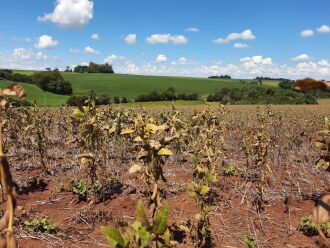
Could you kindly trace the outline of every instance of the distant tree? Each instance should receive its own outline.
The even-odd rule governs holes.
[[[42,89],[56,94],[69,95],[71,95],[73,91],[72,88],[71,83],[63,79],[63,78],[60,72],[56,71],[53,71],[49,72],[38,72],[33,74],[32,76],[32,80],[34,84],[35,84]]]
[[[116,96],[114,96],[113,99],[115,104],[120,104],[121,102],[120,97]]]
[[[107,63],[103,64],[99,64],[92,62],[90,62],[88,66],[83,66],[79,65],[74,68],[74,72],[83,73],[87,73],[85,72],[92,73],[114,73],[113,66]]]
[[[46,70],[47,71],[51,71],[51,68],[47,67]]]
[[[72,72],[72,68],[71,70],[70,66],[66,66],[65,72]]]

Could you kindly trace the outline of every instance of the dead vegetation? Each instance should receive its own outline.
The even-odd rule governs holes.
[[[314,221],[319,228],[329,219],[328,199],[330,188],[330,176],[328,172],[328,151],[323,145],[329,145],[323,121],[325,116],[329,116],[329,108],[320,106],[279,106],[261,107],[245,106],[198,108],[134,109],[126,109],[118,107],[96,108],[91,99],[87,104],[76,109],[66,108],[12,108],[3,111],[3,121],[5,151],[13,177],[18,185],[18,205],[12,229],[5,227],[8,238],[15,231],[18,242],[22,247],[105,247],[109,244],[118,247],[319,247],[325,242],[319,235],[308,237],[298,230],[301,217],[312,215],[315,202]],[[12,188],[2,182],[4,192],[9,193],[1,205],[2,210],[12,201],[9,196]],[[2,164],[7,165],[3,155]]]

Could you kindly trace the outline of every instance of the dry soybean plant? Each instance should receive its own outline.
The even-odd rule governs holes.
[[[151,208],[152,218],[155,216],[156,212],[161,205],[161,192],[159,184],[160,180],[166,182],[164,174],[164,167],[166,158],[173,154],[168,148],[169,146],[177,137],[176,135],[169,136],[169,126],[164,124],[158,125],[156,124],[154,119],[144,114],[134,117],[134,127],[122,130],[122,134],[125,135],[130,134],[134,136],[134,142],[138,151],[137,158],[137,163],[130,168],[130,173],[139,173],[141,179],[145,186],[146,192],[149,197]]]
[[[6,157],[3,151],[2,136],[3,116],[1,112],[0,121],[0,174],[2,190],[6,193],[7,197],[7,209],[4,214],[0,221],[0,230],[4,236],[1,236],[0,241],[0,247],[4,247],[13,248],[17,247],[17,242],[15,237],[13,233],[13,227],[14,213],[16,205],[16,193],[15,184],[13,181],[12,176],[10,171],[10,167]],[[9,107],[9,103],[8,96],[25,97],[25,92],[18,84],[14,84],[4,89],[0,89],[0,95],[1,99],[0,102],[1,108],[0,112],[3,108]]]
[[[189,233],[194,247],[213,247],[213,237],[214,231],[210,223],[209,214],[217,208],[213,204],[213,200],[214,196],[211,187],[212,183],[218,182],[218,170],[222,163],[224,157],[222,152],[224,140],[223,135],[223,121],[225,114],[222,109],[218,112],[212,113],[210,109],[208,109],[201,114],[193,115],[188,133],[190,138],[188,142],[191,148],[190,152],[193,164],[193,181],[186,185],[188,195],[195,199],[197,206],[197,213],[193,222],[180,227],[188,233]]]
[[[245,150],[247,162],[247,166],[251,168],[250,174],[252,172],[249,176],[251,180],[256,182],[256,193],[257,195],[254,200],[253,204],[258,212],[264,209],[265,194],[265,187],[269,186],[270,176],[272,172],[268,159],[269,148],[271,144],[271,141],[269,133],[269,122],[271,118],[272,114],[269,107],[266,108],[266,110],[261,110],[258,106],[257,113],[257,125],[254,131],[251,132],[244,140],[245,146]]]

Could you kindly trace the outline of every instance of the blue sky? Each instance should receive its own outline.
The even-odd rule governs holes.
[[[12,0],[1,3],[3,11],[0,17],[0,67],[23,69],[42,69],[46,67],[58,67],[73,66],[91,61],[102,63],[107,62],[112,63],[116,72],[138,74],[195,76],[206,76],[218,74],[228,74],[240,78],[251,78],[257,76],[268,76],[297,78],[307,76],[330,79],[330,17],[329,13],[330,1],[326,0],[275,0],[207,0],[201,1],[189,0],[123,0],[119,1],[105,0]]]

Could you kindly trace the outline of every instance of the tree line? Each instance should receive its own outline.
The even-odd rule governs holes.
[[[77,73],[110,73],[110,74],[114,73],[114,71],[112,65],[107,63],[103,64],[99,64],[91,62],[90,62],[88,66],[83,65],[79,65],[75,67],[73,71]]]
[[[55,70],[52,71],[36,72],[31,75],[27,75],[19,73],[16,73],[11,70],[3,69],[5,70],[0,70],[0,77],[9,81],[13,81],[13,82],[33,84],[45,91],[51,92],[57,94],[66,95],[70,95],[73,93],[72,86],[70,82],[65,80],[64,79],[59,71]]]

